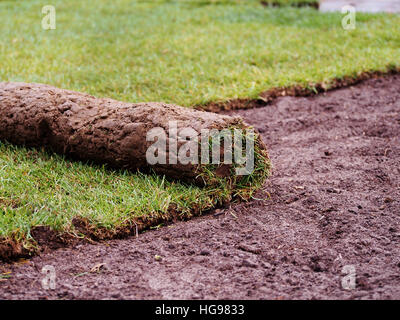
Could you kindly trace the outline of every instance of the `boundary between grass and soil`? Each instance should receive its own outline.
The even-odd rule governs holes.
[[[189,215],[181,215],[172,204],[166,213],[154,217],[139,217],[131,219],[128,225],[118,226],[113,229],[95,225],[86,218],[78,217],[73,217],[72,224],[75,230],[67,231],[57,231],[53,230],[48,226],[34,226],[30,231],[33,240],[28,241],[29,247],[26,246],[26,241],[17,240],[14,236],[0,238],[0,261],[11,262],[25,258],[30,258],[44,251],[53,250],[70,246],[74,246],[80,243],[97,243],[108,240],[123,239],[132,236],[138,237],[140,233],[157,227],[163,225],[163,226],[180,221],[186,221],[192,218],[207,214],[224,206],[220,205],[201,211],[195,207]]]
[[[0,261],[11,262],[21,258],[28,258],[48,250],[52,250],[69,246],[74,246],[79,243],[97,243],[101,241],[126,238],[130,236],[137,236],[144,231],[154,228],[161,225],[167,225],[174,222],[181,221],[185,221],[193,217],[204,216],[217,209],[224,207],[224,205],[218,205],[202,211],[197,208],[193,208],[189,215],[181,215],[174,206],[169,207],[167,212],[156,216],[133,218],[129,223],[129,225],[119,226],[114,229],[96,226],[87,219],[79,217],[73,218],[72,223],[75,230],[62,232],[53,231],[49,226],[36,226],[31,229],[30,233],[33,239],[30,247],[24,246],[24,241],[17,240],[12,236],[5,238],[0,238]],[[400,74],[400,68],[394,67],[384,71],[369,71],[363,72],[355,76],[347,76],[340,78],[336,78],[327,85],[326,83],[311,84],[306,87],[301,85],[297,85],[280,88],[273,88],[261,93],[257,99],[247,99],[243,98],[235,99],[219,102],[212,102],[205,105],[194,106],[198,110],[213,112],[217,113],[224,111],[258,108],[263,107],[268,105],[278,98],[286,96],[299,97],[315,96],[319,94],[355,85],[367,80],[388,77],[396,74]]]
[[[303,85],[296,85],[285,87],[280,87],[272,88],[259,94],[258,98],[254,99],[242,98],[231,99],[224,101],[207,103],[203,105],[197,105],[193,107],[198,110],[217,113],[225,111],[229,111],[245,109],[250,109],[263,107],[268,105],[277,99],[284,96],[297,97],[303,97],[314,96],[323,93],[356,85],[364,81],[371,79],[382,78],[400,73],[400,67],[388,67],[387,71],[366,71],[354,76],[346,76],[339,78],[335,78],[327,83],[311,83],[307,86]]]

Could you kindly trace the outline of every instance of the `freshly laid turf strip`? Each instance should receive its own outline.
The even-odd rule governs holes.
[[[198,164],[161,164],[148,165],[146,157],[146,149],[155,142],[146,140],[147,132],[153,128],[165,129],[166,141],[174,140],[168,132],[170,120],[177,123],[177,149],[186,144],[186,136],[180,134],[189,128],[198,133],[205,129],[227,130],[232,133],[235,129],[248,129],[241,119],[159,103],[132,104],[109,99],[98,99],[89,95],[40,84],[14,83],[0,83],[0,140],[6,144],[0,144],[0,258],[11,258],[35,252],[38,248],[32,239],[42,239],[44,232],[46,241],[70,240],[80,233],[94,239],[106,239],[129,234],[175,219],[184,219],[236,198],[248,199],[270,174],[270,164],[267,151],[258,134],[254,133],[254,169],[249,175],[236,175],[236,169],[243,167],[243,163],[223,164],[202,163]],[[166,181],[160,176],[115,172],[94,166],[66,162],[64,158],[51,156],[49,153],[16,149],[5,142],[31,147],[41,147],[82,160],[106,164],[113,168],[147,171],[153,170],[174,180]],[[248,146],[245,135],[241,145],[242,157]],[[183,181],[201,184],[202,188],[188,184],[182,184]],[[207,137],[206,145],[211,145],[212,137]],[[201,144],[195,141],[196,148],[201,152]],[[225,139],[219,148],[225,147]],[[212,161],[212,148],[209,155]]]

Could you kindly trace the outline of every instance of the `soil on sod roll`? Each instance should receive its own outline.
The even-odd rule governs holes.
[[[13,264],[0,264],[0,274],[4,274],[0,287],[0,299],[44,298],[63,299],[141,299],[278,299],[311,298],[400,299],[400,168],[400,75],[379,79],[371,79],[354,87],[333,91],[312,97],[280,97],[264,108],[237,111],[245,120],[258,128],[267,142],[275,169],[263,190],[256,195],[260,200],[232,205],[230,209],[216,211],[210,215],[155,230],[124,240],[113,240],[103,244],[85,244],[44,253],[29,260]],[[55,267],[57,277],[55,290],[45,290],[41,287],[42,269],[47,264]],[[354,267],[356,279],[355,290],[344,290],[341,282],[348,273],[346,266]]]
[[[235,189],[239,183],[235,174],[234,165],[211,166],[194,164],[183,164],[178,160],[170,162],[171,154],[177,156],[182,146],[187,143],[187,128],[194,129],[199,136],[204,129],[230,130],[237,129],[245,130],[248,126],[242,122],[241,118],[198,111],[173,105],[160,103],[127,103],[105,98],[99,99],[87,94],[65,90],[42,84],[4,82],[0,84],[0,139],[16,144],[32,147],[46,147],[60,154],[66,154],[73,158],[107,164],[111,167],[134,170],[139,169],[146,171],[151,169],[170,178],[206,185],[218,184],[220,179],[225,179],[229,188]],[[156,142],[157,138],[147,141],[147,133],[154,128],[164,129],[166,142],[166,164],[149,164],[146,157],[146,151]],[[263,162],[261,165],[269,167],[269,160],[265,145],[256,133],[255,142],[256,161]],[[176,122],[176,133],[170,131],[170,122]],[[170,146],[176,143],[176,151],[170,152]]]

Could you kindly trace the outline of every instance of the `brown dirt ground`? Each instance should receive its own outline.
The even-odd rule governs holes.
[[[265,199],[268,192],[272,199],[236,204],[228,209],[186,222],[181,222],[123,240],[114,240],[98,244],[79,244],[74,247],[48,251],[27,261],[11,264],[0,264],[0,273],[10,272],[8,278],[0,279],[0,299],[40,298],[61,299],[280,299],[365,299],[400,299],[400,75],[368,80],[354,87],[342,89],[311,97],[280,97],[264,108],[236,111],[261,132],[268,146],[274,166],[274,174],[257,197]],[[41,286],[41,268],[46,265],[54,265],[57,275],[57,289],[45,291]],[[356,289],[348,291],[341,287],[342,269],[344,265],[354,265],[356,272]]]

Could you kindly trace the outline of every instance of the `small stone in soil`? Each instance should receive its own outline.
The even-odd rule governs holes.
[[[207,250],[203,250],[199,253],[201,254],[199,255],[206,256],[210,255],[210,252]]]

